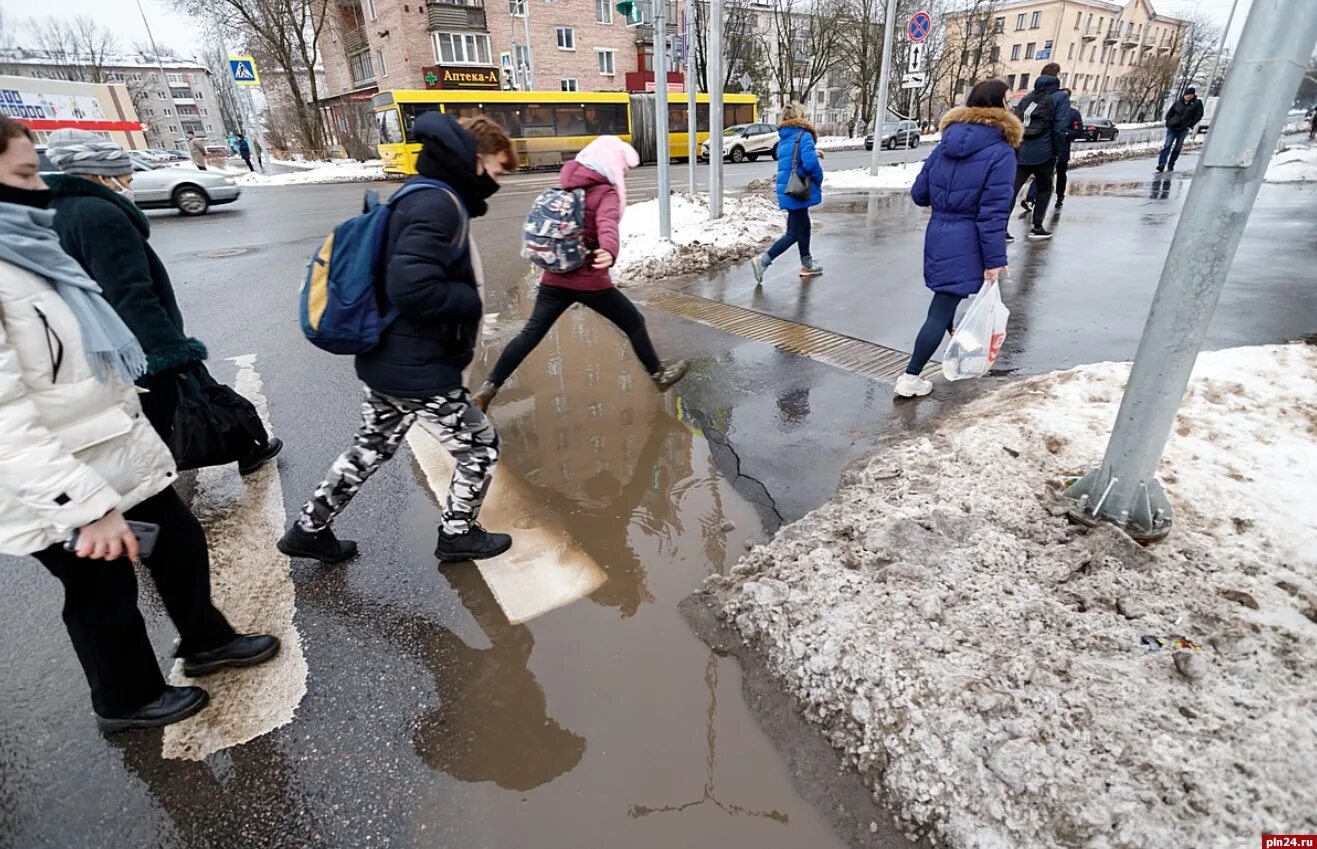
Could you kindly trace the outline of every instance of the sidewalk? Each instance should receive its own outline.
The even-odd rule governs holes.
[[[1013,272],[1002,291],[1012,310],[1011,330],[997,367],[1024,373],[1039,373],[1090,362],[1133,358],[1198,155],[1186,154],[1173,174],[1157,175],[1151,158],[1074,170],[1064,210],[1049,212],[1048,225],[1056,234],[1049,243],[1016,242],[1008,251]],[[662,283],[665,287],[907,351],[928,306],[928,291],[922,283],[922,241],[928,213],[914,205],[904,193],[837,193],[816,211],[813,253],[828,269],[824,275],[803,285],[796,276],[797,258],[793,249],[768,271],[762,290],[757,291],[747,263]],[[1310,229],[1317,212],[1317,194],[1311,186],[1263,185],[1206,342],[1206,349],[1287,341],[1317,330],[1317,291],[1311,287]],[[1011,226],[1017,237],[1024,235],[1024,220],[1013,216]]]

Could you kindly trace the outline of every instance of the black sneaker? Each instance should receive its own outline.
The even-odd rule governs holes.
[[[1064,201],[1064,197],[1058,197],[1055,204],[1055,209],[1059,210],[1063,207]]]
[[[458,535],[449,535],[440,530],[435,555],[440,562],[461,562],[492,558],[510,550],[513,538],[507,534],[488,532],[479,525],[473,523],[469,531]]]
[[[1009,232],[1007,232],[1005,237],[1005,241],[1009,244],[1014,243],[1015,239],[1013,235]]]
[[[248,458],[239,462],[239,473],[244,476],[249,475],[257,471],[274,458],[282,451],[283,441],[275,436],[264,446],[256,451]]]
[[[105,734],[134,729],[156,728],[175,723],[194,715],[204,708],[210,700],[207,692],[201,688],[192,686],[184,687],[166,686],[160,697],[127,715],[108,717],[97,715],[96,720],[99,729]]]
[[[1165,170],[1164,166],[1160,165],[1156,166],[1156,173],[1161,173]]]
[[[315,533],[310,533],[303,530],[295,523],[277,543],[278,550],[290,557],[318,560],[324,563],[338,563],[356,556],[358,549],[356,542],[349,540],[338,540],[329,527]]]
[[[1175,165],[1172,163],[1167,166],[1166,170],[1169,172],[1173,172],[1175,169]]]
[[[1030,241],[1041,241],[1050,239],[1052,237],[1052,233],[1040,226],[1035,226],[1030,231],[1027,237]]]
[[[183,658],[183,671],[186,676],[194,678],[209,675],[227,667],[240,668],[258,665],[268,660],[278,653],[280,646],[279,640],[273,636],[260,634],[240,635],[223,646],[207,651],[196,653]]]

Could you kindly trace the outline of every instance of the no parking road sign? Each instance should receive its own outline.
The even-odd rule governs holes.
[[[930,13],[925,10],[920,10],[911,15],[907,25],[907,36],[910,41],[918,43],[923,41],[929,36],[932,26],[932,19]]]
[[[230,55],[227,57],[232,81],[237,86],[255,87],[260,85],[259,77],[253,57],[249,56]]]

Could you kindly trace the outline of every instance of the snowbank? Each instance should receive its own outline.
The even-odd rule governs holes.
[[[871,175],[868,168],[860,168],[824,172],[824,190],[906,189],[912,186],[923,165],[922,160],[917,162],[885,165],[880,168],[878,174]]]
[[[832,150],[843,150],[862,149],[864,145],[864,134],[855,137],[835,136],[824,136],[817,139],[816,144],[816,149],[827,151]]]
[[[706,584],[724,615],[754,647],[909,830],[956,849],[1210,847],[1256,846],[1261,832],[1317,832],[1317,724],[1312,723],[1313,682],[1317,677],[1317,488],[1314,428],[1317,421],[1317,347],[1290,344],[1202,354],[1160,470],[1177,512],[1171,537],[1145,549],[1109,525],[1090,530],[1070,523],[1052,493],[1099,461],[1129,372],[1127,364],[1098,364],[1021,381],[963,408],[932,435],[893,446],[847,474],[836,497]],[[1144,635],[1186,636],[1200,647],[1142,643]]]
[[[386,180],[380,160],[361,162],[353,160],[345,160],[329,163],[323,163],[307,169],[291,173],[271,174],[251,173],[245,172],[236,180],[241,186],[272,186],[376,181]]]
[[[664,241],[659,236],[657,199],[628,205],[620,225],[621,247],[614,275],[620,281],[648,280],[694,273],[751,256],[785,229],[785,217],[775,204],[763,196],[729,197],[723,200],[723,217],[715,222],[708,219],[707,195],[676,193],[671,198],[672,240]]]
[[[1266,182],[1280,183],[1289,182],[1317,182],[1317,147],[1295,147],[1276,154],[1269,165],[1264,178]]]

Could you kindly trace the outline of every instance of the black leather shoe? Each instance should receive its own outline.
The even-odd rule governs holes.
[[[258,450],[245,460],[239,462],[239,475],[248,475],[257,471],[279,454],[283,446],[283,441],[275,436],[262,448]]]
[[[192,686],[182,687],[166,686],[160,697],[127,715],[111,717],[95,716],[98,727],[104,734],[128,730],[160,727],[175,723],[194,715],[204,708],[210,699],[207,692],[199,687]]]
[[[349,540],[338,540],[330,528],[326,528],[316,533],[307,533],[295,523],[277,543],[278,550],[290,557],[318,560],[324,563],[338,563],[356,556],[358,549],[356,542]]]
[[[491,558],[508,551],[513,543],[510,535],[498,533],[490,533],[474,522],[469,531],[464,534],[450,536],[440,531],[435,556],[440,562],[461,562]]]
[[[193,678],[206,676],[228,667],[240,668],[254,666],[269,660],[279,651],[280,644],[278,639],[269,635],[256,634],[238,636],[224,646],[183,657],[183,673]]]

